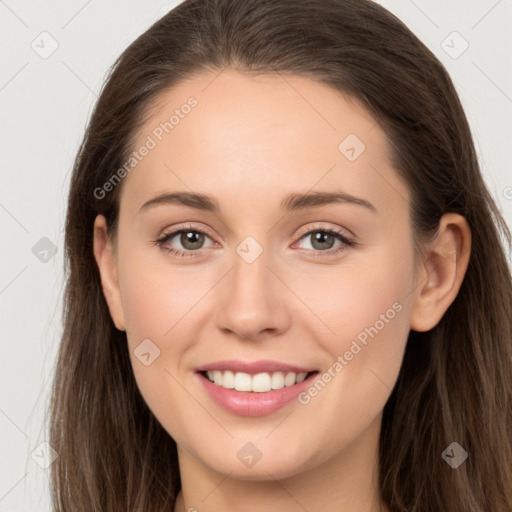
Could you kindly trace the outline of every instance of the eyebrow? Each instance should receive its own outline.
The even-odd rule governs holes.
[[[282,201],[280,206],[283,211],[296,211],[333,204],[347,203],[361,206],[377,214],[377,208],[367,200],[353,196],[342,191],[329,192],[313,191],[315,192],[297,193],[293,193],[288,196]],[[182,191],[170,193],[165,193],[147,201],[142,206],[139,211],[140,213],[156,206],[175,204],[186,206],[209,212],[216,213],[220,213],[220,207],[218,201],[214,198],[205,194]]]

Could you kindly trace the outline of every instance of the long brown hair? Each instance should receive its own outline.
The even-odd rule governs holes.
[[[246,72],[284,72],[308,77],[359,99],[385,130],[393,151],[393,164],[408,185],[412,197],[411,218],[416,241],[424,241],[435,235],[441,215],[453,211],[466,217],[472,232],[472,249],[469,266],[458,295],[437,326],[425,333],[411,331],[398,381],[384,409],[379,452],[379,482],[382,499],[391,511],[510,512],[512,505],[512,331],[512,285],[504,247],[511,244],[510,233],[482,179],[468,122],[448,73],[432,53],[393,15],[370,0],[186,0],[149,28],[115,62],[96,105],[73,168],[66,223],[66,283],[63,332],[50,407],[50,443],[60,455],[50,470],[54,511],[171,511],[180,487],[176,445],[145,404],[134,381],[125,334],[115,328],[104,298],[93,253],[93,223],[98,213],[106,216],[110,234],[115,236],[122,183],[100,199],[94,191],[105,184],[131,153],[135,133],[147,116],[150,102],[180,81],[204,70],[220,72],[228,66]],[[457,442],[470,454],[467,460],[454,470],[440,456],[451,442]]]

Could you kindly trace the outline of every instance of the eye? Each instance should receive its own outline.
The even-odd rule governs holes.
[[[193,256],[202,249],[206,238],[210,238],[205,231],[197,227],[191,226],[187,228],[179,228],[166,233],[155,242],[169,253],[172,253],[179,257]],[[181,245],[182,249],[173,247],[168,244],[175,239]]]
[[[155,243],[171,254],[177,257],[195,257],[201,254],[201,250],[205,248],[204,246],[206,238],[212,240],[204,230],[195,226],[188,226],[187,228],[179,227],[163,234]],[[304,248],[314,257],[331,256],[337,255],[348,248],[357,245],[354,239],[338,230],[319,225],[300,235],[299,241],[304,239],[309,241],[311,247]],[[182,248],[177,248],[171,244],[179,243]],[[337,241],[339,246],[334,247]]]
[[[322,256],[326,254],[331,255],[335,255],[347,249],[347,247],[355,246],[356,244],[355,240],[349,236],[335,229],[328,228],[321,226],[315,226],[315,228],[308,231],[300,237],[300,240],[304,240],[309,241],[310,247],[304,247],[308,250],[313,251],[313,256]],[[336,242],[339,242],[338,246],[334,249]]]

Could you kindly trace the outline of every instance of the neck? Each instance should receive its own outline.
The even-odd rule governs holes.
[[[378,486],[378,445],[381,420],[379,415],[372,424],[360,436],[344,449],[318,465],[283,479],[274,478],[270,472],[266,472],[268,476],[258,480],[246,480],[238,479],[231,474],[222,474],[207,466],[191,454],[178,447],[181,481],[182,487],[177,500],[174,512],[191,512],[202,510],[210,512],[219,512],[227,510],[244,510],[244,512],[254,512],[263,510],[284,512],[321,510],[325,512],[343,511],[358,512],[388,512],[381,502]]]

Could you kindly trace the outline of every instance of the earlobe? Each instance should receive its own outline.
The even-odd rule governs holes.
[[[437,325],[450,305],[455,299],[459,291],[468,266],[471,247],[471,231],[465,218],[459,214],[448,213],[441,218],[436,238],[426,247],[417,274],[414,302],[411,311],[410,328],[416,331],[423,332],[431,329]]]
[[[93,231],[93,247],[95,259],[99,270],[102,285],[103,293],[109,308],[110,314],[115,325],[118,330],[125,330],[125,323],[124,314],[122,306],[121,297],[117,276],[117,271],[114,250],[110,241],[107,235],[107,224],[104,215],[98,215],[95,220]]]

